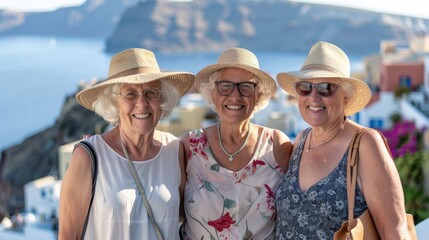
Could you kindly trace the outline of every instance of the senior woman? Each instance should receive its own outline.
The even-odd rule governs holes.
[[[185,181],[183,147],[178,139],[169,133],[159,131],[154,129],[161,117],[168,116],[181,96],[193,85],[194,74],[182,72],[160,72],[154,53],[144,49],[135,48],[122,51],[111,58],[108,80],[77,93],[77,100],[84,107],[95,112],[114,125],[113,129],[101,135],[95,135],[86,140],[94,149],[98,159],[98,173],[92,202],[90,206],[92,183],[91,160],[86,150],[80,146],[76,147],[62,183],[60,199],[60,220],[59,239],[81,239],[83,234],[88,239],[157,239],[155,227],[149,219],[148,214],[152,215],[161,234],[164,239],[178,239],[179,207],[181,196]],[[86,231],[82,230],[89,210]],[[147,198],[149,206],[144,205]],[[139,189],[140,182],[144,189]]]
[[[295,141],[288,172],[281,183],[276,195],[277,212],[276,227],[276,239],[332,239],[336,230],[340,229],[342,222],[348,219],[346,173],[348,147],[354,133],[364,127],[346,118],[365,108],[371,96],[370,90],[364,82],[350,77],[350,67],[347,55],[335,45],[325,42],[318,42],[311,49],[300,71],[281,73],[277,75],[278,84],[289,94],[297,98],[299,110],[302,118],[311,126],[299,133]],[[406,239],[406,222],[403,191],[397,170],[380,134],[375,129],[369,129],[362,138],[359,148],[359,161],[354,216],[359,216],[368,208],[372,215],[381,239]]]
[[[238,48],[231,48],[222,53],[216,64],[210,65],[201,70],[196,76],[196,86],[206,100],[218,114],[218,122],[206,128],[195,130],[186,134],[181,138],[187,152],[187,181],[185,189],[185,205],[186,221],[181,228],[182,239],[265,239],[274,234],[274,222],[276,213],[274,203],[276,189],[286,170],[292,148],[289,138],[283,133],[278,130],[271,129],[254,124],[250,121],[254,113],[265,107],[276,89],[275,81],[270,75],[259,69],[259,64],[255,55],[246,49]]]

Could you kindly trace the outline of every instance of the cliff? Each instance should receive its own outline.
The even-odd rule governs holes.
[[[350,54],[367,54],[379,51],[380,40],[388,39],[407,40],[414,35],[429,32],[429,19],[424,19],[372,12],[342,7],[293,2],[286,0],[198,0],[181,2],[164,0],[88,0],[82,6],[63,8],[53,12],[41,13],[23,13],[0,11],[0,35],[44,35],[66,37],[100,37],[106,39],[106,52],[114,53],[132,47],[144,47],[156,51],[219,51],[232,46],[241,46],[252,50],[305,52],[318,40],[328,41],[338,45]]]
[[[92,112],[80,106],[75,99],[75,93],[65,99],[60,116],[56,121],[54,125],[26,139],[21,143],[2,151],[0,163],[0,219],[4,218],[2,214],[13,213],[15,209],[22,210],[24,206],[24,198],[23,187],[26,183],[48,175],[58,177],[58,147],[62,145],[79,139],[85,134],[94,134],[95,128],[102,129],[108,126],[107,122]]]
[[[132,47],[143,47],[158,51],[169,51],[173,52],[188,51],[221,51],[227,47],[238,46],[253,50],[274,51],[286,51],[307,52],[311,45],[320,40],[331,42],[338,45],[349,53],[354,54],[367,54],[379,51],[380,40],[390,39],[407,40],[415,34],[429,32],[429,19],[423,19],[371,12],[341,7],[292,2],[283,0],[260,1],[252,0],[247,1],[215,0],[197,0],[189,2],[174,2],[162,0],[141,2],[125,11],[112,34],[106,42],[106,51],[111,52],[117,52]]]

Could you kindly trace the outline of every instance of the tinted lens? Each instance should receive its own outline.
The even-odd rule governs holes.
[[[295,83],[295,88],[297,93],[302,96],[307,96],[311,94],[312,88],[312,84],[308,82],[299,82]]]
[[[217,89],[219,94],[223,96],[225,96],[230,95],[233,91],[235,86],[234,83],[226,81],[221,81],[216,83],[217,85]]]
[[[256,83],[245,82],[244,82],[237,84],[238,86],[239,93],[243,96],[248,97],[254,94],[255,88]]]
[[[223,96],[227,96],[231,94],[233,92],[236,85],[240,94],[245,97],[248,97],[253,95],[255,90],[256,83],[250,82],[244,82],[236,83],[228,81],[220,81],[216,82],[218,93]]]
[[[313,84],[309,82],[298,82],[296,83],[295,84],[295,88],[297,93],[302,96],[307,96],[311,94],[313,88],[316,88],[318,95],[322,97],[329,97],[333,95],[338,87],[338,85],[331,83],[326,83]]]
[[[319,83],[321,84],[317,84],[317,91],[319,95],[323,97],[327,97],[332,96],[335,92],[336,88],[337,90],[337,85],[329,83]]]

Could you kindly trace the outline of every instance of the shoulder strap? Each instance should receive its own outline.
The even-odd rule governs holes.
[[[75,147],[80,146],[84,148],[87,152],[89,156],[91,161],[92,177],[92,193],[86,217],[80,239],[83,240],[85,235],[88,222],[89,218],[89,216],[94,197],[97,178],[98,172],[98,162],[96,153],[94,149],[90,143],[86,141],[81,141],[75,145]]]
[[[139,191],[144,205],[147,211],[147,214],[152,224],[156,234],[158,240],[162,240],[164,239],[162,235],[162,233],[155,221],[153,212],[148,199],[147,199],[144,188],[139,177],[136,169],[133,162],[132,162],[127,150],[126,149],[123,141],[121,139],[121,145],[124,153],[128,161],[128,165]]]
[[[365,132],[369,130],[368,128],[361,128],[363,129],[356,130],[355,134],[354,134],[350,143],[348,155],[347,176],[347,187],[348,209],[348,218],[349,222],[353,220],[354,216],[355,193],[356,187],[357,176],[359,148],[359,144],[361,139]]]

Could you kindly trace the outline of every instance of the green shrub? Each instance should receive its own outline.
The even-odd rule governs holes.
[[[404,191],[406,212],[413,214],[414,218],[415,224],[429,217],[429,196],[425,192],[425,178],[424,169],[429,167],[429,153],[423,150],[411,154],[407,154],[403,156],[399,157],[395,159],[395,163],[397,167],[400,176]]]

